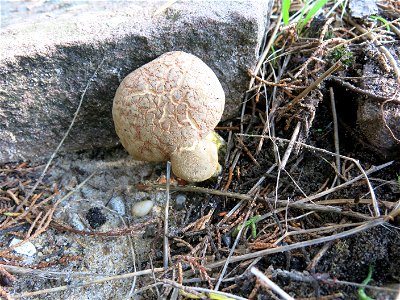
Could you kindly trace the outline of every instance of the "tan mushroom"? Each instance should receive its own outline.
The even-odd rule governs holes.
[[[201,60],[195,56],[181,51],[175,51],[166,53],[129,74],[121,83],[116,92],[113,105],[113,117],[116,131],[124,147],[136,160],[149,161],[165,161],[170,160],[174,174],[190,182],[204,181],[219,172],[220,168],[218,161],[218,144],[215,140],[214,129],[220,120],[224,109],[225,99],[224,92],[221,85],[213,71]]]

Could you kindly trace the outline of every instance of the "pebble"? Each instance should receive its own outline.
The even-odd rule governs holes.
[[[37,251],[35,246],[30,242],[29,242],[24,243],[24,244],[13,249],[16,253],[23,255],[29,256],[33,256]],[[13,246],[23,241],[21,239],[13,238],[11,241],[9,246]]]
[[[222,240],[226,247],[229,248],[230,248],[231,244],[232,240],[231,242],[231,238],[230,234],[226,234],[222,236]]]
[[[76,229],[81,231],[85,230],[85,226],[82,222],[78,214],[76,213],[70,212],[69,215],[69,222],[72,227]]]
[[[109,203],[110,208],[119,214],[119,215],[124,216],[126,213],[125,206],[123,198],[119,196],[116,196],[112,198]]]
[[[175,199],[175,201],[177,209],[180,209],[184,208],[184,205],[186,201],[186,196],[182,194],[178,194]]]
[[[143,200],[145,201],[141,201],[134,204],[132,208],[132,214],[137,217],[142,217],[148,214],[152,210],[154,203],[153,201],[149,200]]]

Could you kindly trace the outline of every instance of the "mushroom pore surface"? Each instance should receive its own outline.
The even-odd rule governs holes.
[[[217,146],[207,137],[219,122],[223,112],[225,101],[224,91],[214,72],[201,60],[195,56],[181,51],[175,51],[166,53],[129,74],[121,83],[116,92],[113,104],[113,117],[116,131],[124,147],[134,159],[145,161],[164,161],[171,160],[172,168],[176,175],[188,181],[203,181],[215,174],[219,167]],[[185,165],[184,161],[191,162]]]

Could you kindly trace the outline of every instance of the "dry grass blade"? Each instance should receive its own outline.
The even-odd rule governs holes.
[[[311,146],[301,142],[295,142],[296,144],[305,148],[317,151],[334,156],[337,156],[343,159],[349,160],[356,164],[362,174],[361,176],[365,178],[372,198],[375,216],[380,216],[380,213],[378,204],[373,187],[372,186],[368,177],[368,173],[362,168],[358,160],[342,155],[338,155],[327,150]],[[268,138],[274,141],[290,142],[289,140],[281,138],[265,136],[263,135],[264,138]],[[317,199],[315,195],[311,197],[305,197],[310,201]],[[321,195],[318,195],[318,198],[321,197],[322,194],[325,195],[329,194],[330,192],[325,191],[320,193]],[[247,135],[243,134],[243,136],[254,137],[263,137],[258,135]],[[386,167],[393,163],[393,161],[387,163],[382,165],[382,167]],[[345,183],[348,185],[349,181]],[[375,169],[374,167],[370,169]]]
[[[304,247],[310,246],[327,242],[338,239],[347,237],[360,232],[377,226],[382,225],[386,222],[384,218],[380,218],[375,220],[365,222],[355,228],[336,234],[330,236],[318,238],[296,243],[291,245],[277,247],[275,248],[258,251],[251,253],[233,257],[231,258],[231,262],[238,262],[268,255],[273,253],[277,253],[284,252]],[[225,263],[225,259],[221,261],[209,264],[205,267],[210,268],[216,268],[221,266]]]
[[[169,247],[168,234],[168,226],[169,210],[170,190],[170,182],[171,168],[171,164],[168,160],[166,167],[166,172],[167,176],[166,181],[166,201],[165,205],[164,222],[164,238],[163,242],[164,244],[164,256],[163,260],[164,270],[166,271],[168,268]]]
[[[390,63],[396,76],[398,84],[400,85],[400,71],[399,66],[398,66],[396,61],[393,56],[384,46],[380,45],[380,43],[377,38],[372,32],[370,32],[355,22],[350,18],[348,18],[344,19],[348,22],[363,34],[367,36],[377,47],[385,56],[386,58]]]
[[[136,272],[119,275],[105,277],[89,281],[82,283],[73,284],[60,286],[53,288],[45,289],[32,292],[26,292],[19,294],[13,295],[13,299],[24,299],[27,297],[37,296],[52,293],[73,289],[79,288],[91,285],[96,284],[104,283],[108,281],[117,280],[128,279],[141,276],[148,275],[155,273],[163,272],[165,270],[162,268],[157,268],[153,269],[149,269]]]
[[[260,271],[257,268],[253,267],[252,267],[250,271],[263,283],[268,287],[270,288],[285,300],[294,300],[294,298],[289,295],[277,285],[266,276]]]
[[[246,298],[223,292],[207,289],[206,288],[194,287],[185,286],[177,283],[171,280],[165,279],[160,281],[164,283],[175,287],[183,291],[183,295],[188,297],[189,298],[196,299],[200,298],[201,299],[220,299],[233,300],[231,299],[240,300],[246,300]]]

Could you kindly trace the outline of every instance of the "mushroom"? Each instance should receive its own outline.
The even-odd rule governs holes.
[[[172,51],[164,54],[134,71],[124,78],[117,90],[113,104],[113,116],[116,132],[120,139],[123,146],[135,160],[160,162],[170,160],[173,173],[177,176],[189,182],[198,182],[203,181],[219,173],[221,167],[218,162],[218,150],[220,142],[217,135],[213,130],[220,120],[224,109],[225,97],[221,84],[215,74],[202,60],[195,56],[181,51]]]

